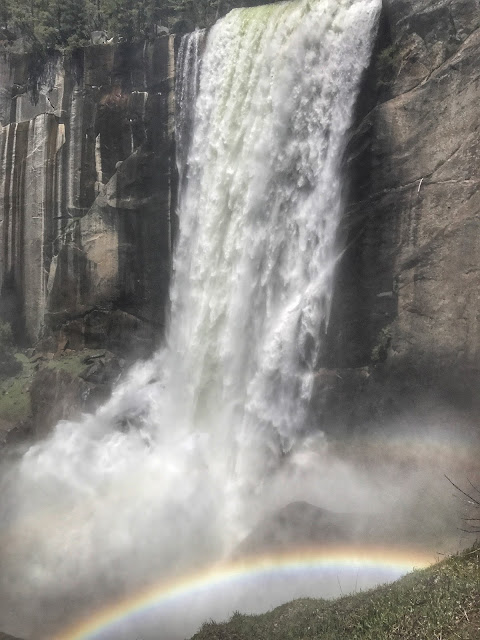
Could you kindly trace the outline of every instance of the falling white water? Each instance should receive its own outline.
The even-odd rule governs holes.
[[[264,481],[304,431],[312,378],[329,315],[336,250],[335,237],[342,206],[342,156],[362,72],[368,64],[380,5],[379,0],[300,0],[244,10],[234,10],[213,28],[207,38],[188,160],[188,180],[181,198],[180,233],[174,265],[171,319],[166,348],[148,362],[135,367],[107,404],[93,416],[59,425],[50,439],[31,448],[3,481],[1,511],[2,537],[10,540],[8,557],[4,555],[0,586],[12,610],[30,597],[23,633],[48,629],[96,597],[131,591],[153,576],[185,571],[229,553],[257,517]],[[199,34],[184,41],[183,83],[198,71]],[[196,76],[192,84],[179,86],[177,94],[189,100],[197,86]]]
[[[199,91],[202,56],[207,34],[206,30],[197,30],[182,38],[178,54],[176,75],[177,79],[176,84],[176,152],[179,175],[180,193],[184,192],[187,178],[188,160],[194,122],[196,99]]]
[[[210,33],[203,61],[201,87],[195,110],[194,136],[189,156],[189,181],[182,199],[180,242],[176,254],[169,356],[176,361],[167,367],[176,396],[176,405],[184,410],[183,422],[213,437],[219,458],[213,462],[233,496],[226,503],[233,509],[237,498],[244,505],[243,489],[248,492],[291,446],[304,428],[318,351],[328,323],[336,249],[335,238],[342,202],[341,160],[361,73],[368,63],[378,2],[292,2],[233,12]]]

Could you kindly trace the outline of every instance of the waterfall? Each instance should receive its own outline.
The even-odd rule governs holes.
[[[166,346],[148,362],[137,365],[96,415],[58,425],[52,437],[30,448],[4,481],[1,519],[4,534],[13,541],[0,578],[1,593],[37,594],[36,629],[41,628],[45,604],[77,602],[77,594],[115,594],[134,589],[153,576],[177,573],[228,554],[250,527],[262,506],[262,485],[305,431],[313,376],[329,317],[336,254],[335,236],[342,209],[342,158],[362,73],[368,64],[380,5],[378,0],[293,0],[250,9],[237,9],[218,22],[206,37],[201,31],[184,39],[180,50],[178,146],[183,190],[180,200],[180,233],[174,261],[171,315]]]
[[[206,37],[206,30],[198,30],[186,35],[182,38],[178,54],[176,75],[177,79],[175,95],[176,99],[176,152],[179,175],[179,192],[184,193],[187,176],[186,174],[188,155],[190,148],[196,100],[199,90],[202,55]]]
[[[331,2],[290,2],[231,12],[209,35],[202,63],[202,79],[195,111],[195,127],[189,158],[189,179],[182,197],[180,240],[175,259],[175,278],[172,292],[173,310],[168,348],[176,363],[167,368],[181,374],[174,384],[182,391],[176,403],[185,409],[184,421],[212,434],[233,482],[257,486],[257,469],[273,468],[305,429],[314,371],[329,317],[336,252],[335,237],[342,206],[341,161],[361,74],[368,63],[378,2]],[[196,48],[188,38],[192,69],[198,69]],[[196,71],[180,85],[190,87],[196,80]]]

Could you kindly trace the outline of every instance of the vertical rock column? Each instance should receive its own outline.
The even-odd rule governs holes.
[[[23,251],[24,225],[23,208],[25,171],[26,165],[28,130],[28,123],[14,124],[9,125],[2,129],[1,137],[2,165],[2,176],[0,206],[0,283],[2,298],[2,312],[15,322],[15,327],[18,333],[24,328],[23,307],[22,302],[24,286]]]
[[[51,114],[42,114],[32,120],[8,125],[2,129],[0,146],[2,175],[0,186],[0,281],[2,301],[1,310],[13,324],[18,335],[32,341],[38,338],[43,324],[46,300],[46,270],[52,231],[54,182],[58,127],[56,118]]]
[[[25,197],[23,213],[24,221],[24,310],[26,335],[32,340],[39,336],[43,325],[46,301],[46,284],[50,257],[55,203],[53,199],[58,127],[56,118],[50,114],[42,114],[33,119],[29,128],[27,151],[25,166],[25,182],[24,189]]]

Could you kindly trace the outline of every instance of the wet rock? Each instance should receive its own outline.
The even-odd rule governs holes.
[[[31,422],[35,437],[44,437],[61,420],[76,419],[83,413],[94,411],[100,403],[105,402],[110,395],[114,385],[119,379],[125,366],[125,361],[119,359],[112,353],[104,351],[97,354],[82,355],[82,351],[78,353],[73,352],[62,357],[56,357],[51,361],[39,368],[33,379],[30,389],[32,412]]]
[[[123,370],[122,361],[112,354],[105,354],[96,356],[91,356],[85,360],[88,367],[85,372],[79,376],[88,383],[107,385],[113,386],[120,376]]]
[[[45,436],[55,424],[61,420],[77,418],[88,404],[91,388],[85,381],[61,369],[57,370],[45,368],[37,373],[31,388],[31,396],[33,412],[33,420],[36,437]]]
[[[480,175],[478,130],[480,126],[478,70],[480,51],[480,15],[475,0],[430,3],[425,0],[386,3],[377,50],[360,101],[358,119],[350,144],[348,162],[353,174],[349,206],[340,228],[346,250],[338,267],[328,339],[322,365],[333,370],[372,367],[381,371],[382,382],[372,378],[379,395],[379,408],[387,397],[399,398],[406,379],[412,380],[408,390],[411,398],[435,395],[473,414],[472,396],[479,395],[478,378],[466,372],[480,368],[480,257]],[[364,381],[359,377],[359,386],[349,385],[362,414]],[[346,423],[351,421],[352,401],[341,401]],[[332,394],[339,403],[338,384]],[[404,396],[403,403],[414,404]]]
[[[268,550],[269,552],[292,548],[297,550],[303,546],[308,547],[314,545],[342,544],[352,540],[354,536],[354,529],[351,515],[335,513],[305,502],[294,502],[277,511],[263,519],[240,545],[234,553],[234,557],[257,554]]]
[[[50,339],[59,343],[51,351],[82,347],[89,342],[86,316],[97,311],[107,314],[120,310],[151,326],[149,339],[161,333],[168,297],[172,240],[171,224],[176,206],[176,171],[174,155],[172,98],[174,89],[175,54],[174,37],[165,36],[148,45],[101,45],[88,47],[65,59],[58,53],[49,55],[39,81],[37,96],[28,91],[28,57],[6,53],[0,62],[0,164],[2,168],[0,186],[0,230],[0,283],[2,311],[15,321],[18,337],[28,343]],[[118,330],[115,339],[120,349],[129,347],[130,339]],[[23,239],[11,246],[12,238]]]
[[[5,448],[12,448],[26,443],[32,440],[34,435],[34,429],[30,418],[18,423],[10,429],[8,431],[4,440],[4,444]]]

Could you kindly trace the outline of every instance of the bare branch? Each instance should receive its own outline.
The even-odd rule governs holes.
[[[480,506],[480,501],[470,495],[464,491],[451,480],[448,476],[444,474],[446,479],[451,483],[454,488],[455,488],[467,498],[474,504],[478,506]]]
[[[468,479],[468,481],[471,486],[476,492],[480,494],[480,489],[476,486]]]

